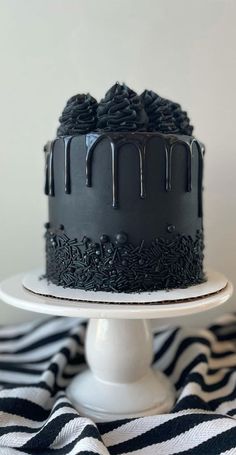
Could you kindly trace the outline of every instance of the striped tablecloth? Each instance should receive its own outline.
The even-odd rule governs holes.
[[[80,417],[65,394],[65,388],[73,376],[85,368],[84,351],[84,339],[86,324],[75,319],[65,318],[54,318],[41,322],[29,323],[15,327],[0,327],[0,455],[33,454],[44,455],[113,454],[151,455],[184,454],[199,455],[236,454],[236,315],[226,315],[208,329],[166,329],[155,334],[154,343],[154,365],[164,371],[175,385],[177,392],[177,401],[171,413],[129,420],[117,421],[96,424],[87,418]]]

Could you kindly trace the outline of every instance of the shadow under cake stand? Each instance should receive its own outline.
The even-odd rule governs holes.
[[[20,308],[40,313],[71,317],[83,317],[90,318],[86,335],[85,348],[87,361],[90,368],[76,376],[72,381],[67,390],[68,396],[80,413],[97,421],[103,421],[143,416],[168,412],[173,406],[175,399],[175,391],[169,380],[162,372],[152,369],[153,350],[152,345],[153,341],[152,332],[149,320],[154,319],[172,318],[171,324],[173,325],[176,317],[199,313],[220,305],[227,301],[232,294],[233,289],[231,284],[224,275],[211,270],[207,271],[208,280],[202,284],[183,289],[125,294],[66,289],[47,283],[47,279],[38,279],[43,275],[43,270],[35,270],[25,274],[17,275],[2,282],[0,286],[0,298],[7,303]]]

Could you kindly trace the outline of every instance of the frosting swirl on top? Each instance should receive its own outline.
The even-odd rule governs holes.
[[[186,112],[182,110],[180,105],[167,99],[161,97],[153,91],[149,90],[145,90],[140,96],[149,119],[147,129],[149,131],[156,131],[165,134],[180,134],[191,135],[193,130]]]
[[[180,104],[173,102],[169,100],[171,110],[174,121],[179,132],[179,134],[187,135],[191,136],[193,132],[193,127],[190,123],[190,121],[186,111],[183,111],[180,105]]]
[[[76,135],[85,134],[96,131],[103,132],[133,132],[137,131],[158,132],[164,134],[178,134],[191,136],[193,132],[193,128],[188,117],[187,112],[182,110],[180,104],[171,101],[160,96],[151,90],[146,90],[140,95],[124,84],[116,83],[109,89],[99,104],[96,99],[89,94],[78,94],[72,97],[68,100],[66,105],[59,120],[60,124],[57,131],[57,136]]]
[[[89,94],[79,94],[72,97],[68,100],[66,105],[59,120],[60,124],[57,131],[57,136],[73,135],[80,134],[85,134],[90,132],[96,129],[97,117],[96,118],[97,107],[97,103],[96,99]]]
[[[115,83],[106,94],[98,106],[97,113],[98,122],[97,120],[97,129],[104,131],[145,131],[148,123],[148,119],[140,98],[136,93],[124,84]]]

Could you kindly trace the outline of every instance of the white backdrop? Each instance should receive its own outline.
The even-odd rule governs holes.
[[[0,0],[0,53],[1,57],[0,86],[0,126],[1,130],[0,193],[1,220],[0,229],[0,279],[43,263],[43,224],[47,219],[46,198],[43,194],[43,173],[44,159],[42,149],[45,142],[54,136],[58,118],[67,98],[76,93],[89,91],[98,99],[116,81],[124,81],[139,92],[146,88],[151,88],[160,94],[178,101],[188,110],[195,128],[195,135],[206,144],[205,195],[206,263],[223,272],[236,283],[235,259],[236,255],[236,214],[235,191],[236,147],[235,143],[236,103],[236,0],[14,0]],[[33,316],[10,308],[4,304],[0,305],[0,323],[29,318]]]

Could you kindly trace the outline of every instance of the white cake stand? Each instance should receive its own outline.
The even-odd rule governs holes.
[[[152,333],[148,320],[153,319],[171,318],[205,311],[222,304],[228,300],[232,293],[232,285],[222,274],[209,270],[207,272],[208,279],[206,283],[185,289],[127,294],[123,293],[89,292],[88,291],[64,289],[53,285],[49,285],[45,279],[39,280],[43,270],[37,270],[24,275],[17,275],[1,283],[0,288],[0,298],[7,303],[27,310],[48,314],[72,317],[86,317],[90,319],[88,327],[85,346],[87,362],[90,368],[76,376],[72,381],[67,390],[69,397],[81,414],[90,417],[96,421],[102,421],[127,418],[168,412],[173,405],[175,398],[174,389],[167,377],[161,372],[151,368],[153,352],[152,347]]]

